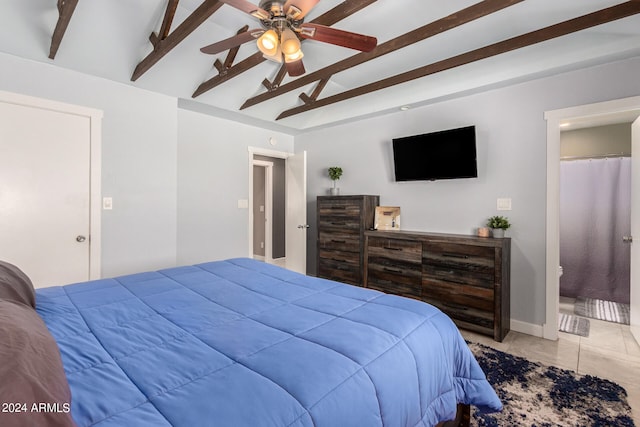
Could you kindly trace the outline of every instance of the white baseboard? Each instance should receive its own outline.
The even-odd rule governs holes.
[[[513,331],[534,336],[539,337],[543,337],[543,326],[520,321],[512,319],[510,321],[510,329]]]

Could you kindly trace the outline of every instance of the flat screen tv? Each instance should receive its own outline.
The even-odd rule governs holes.
[[[470,178],[477,178],[476,146],[475,125],[459,128],[393,139],[393,149],[395,176],[395,181],[429,181],[445,179]]]

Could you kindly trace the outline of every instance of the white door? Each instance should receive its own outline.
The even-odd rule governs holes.
[[[634,336],[636,341],[640,343],[640,241],[640,118],[637,118],[632,125],[632,155],[631,186],[632,190],[631,195],[631,236],[637,240],[631,243],[631,258],[630,315],[631,331]]]
[[[36,288],[89,280],[90,184],[90,149],[91,121],[89,117],[31,106],[0,102],[0,258],[21,268],[32,280]]]
[[[285,228],[286,238],[286,262],[287,268],[301,273],[306,274],[307,232],[307,202],[306,198],[307,176],[306,166],[307,167],[306,151],[295,155],[288,157],[286,161],[286,224]]]

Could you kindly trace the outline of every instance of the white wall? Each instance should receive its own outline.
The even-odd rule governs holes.
[[[106,277],[167,267],[249,254],[248,229],[248,210],[237,208],[238,199],[248,199],[248,146],[288,152],[293,152],[293,136],[179,109],[177,99],[57,67],[0,53],[0,90],[24,94],[98,109],[104,111],[102,147],[102,194],[113,198],[113,211],[102,211],[102,276]],[[276,147],[269,144],[269,137],[275,137]]]
[[[571,106],[640,95],[640,57],[467,96],[401,112],[296,136],[295,152],[308,150],[308,210],[311,236],[315,236],[315,196],[326,193],[331,184],[326,171],[328,166],[341,166],[345,172],[340,180],[341,194],[379,194],[382,204],[402,207],[401,222],[403,229],[469,234],[491,215],[506,214],[514,226],[507,232],[512,239],[511,309],[513,320],[541,326],[545,319],[545,226],[546,204],[546,123],[543,117],[545,111]],[[476,125],[479,178],[447,181],[394,183],[391,138],[458,127]],[[497,197],[512,197],[513,211],[505,212],[495,210]],[[315,247],[313,239],[309,246],[308,263],[311,272],[315,271]]]
[[[176,263],[177,121],[177,100],[173,98],[53,66],[0,53],[0,90],[19,93],[98,109],[104,111],[102,146],[102,195],[113,197],[113,211],[102,211],[102,276],[111,276],[171,266]]]
[[[238,208],[238,200],[249,199],[249,146],[286,152],[293,152],[293,136],[287,135],[218,118],[199,113],[180,109],[178,115],[178,264],[189,264],[233,257],[244,257],[249,255],[249,210]],[[269,144],[269,137],[274,137],[277,142],[276,147]]]

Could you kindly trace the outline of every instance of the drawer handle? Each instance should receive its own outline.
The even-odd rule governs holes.
[[[339,243],[343,244],[346,243],[346,240],[338,240],[332,239],[331,241],[334,243]]]
[[[345,222],[331,222],[332,226],[333,225],[341,226],[346,225]]]
[[[346,210],[346,206],[331,206],[330,208],[333,210]]]
[[[386,247],[383,248],[387,250],[397,251],[401,251],[404,249],[402,248]]]
[[[462,259],[468,259],[469,257],[468,255],[464,255],[452,253],[443,253],[442,256],[445,257],[455,258]]]
[[[388,272],[397,273],[402,273],[403,271],[398,269],[394,269],[386,267],[384,267],[383,270]]]
[[[334,267],[338,270],[344,271],[348,271],[352,270],[350,268],[345,266],[339,266],[341,265]],[[336,261],[338,261],[337,259]]]

